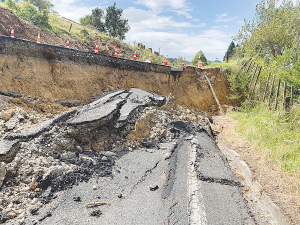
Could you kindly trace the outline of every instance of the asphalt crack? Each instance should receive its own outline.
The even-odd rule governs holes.
[[[135,184],[134,185],[131,190],[130,193],[131,195],[133,191],[136,187],[136,186],[144,181],[145,181],[146,177],[148,176],[148,174],[152,173],[155,168],[157,168],[158,165],[160,161],[158,161],[153,167],[145,171],[144,175],[143,175],[139,181]]]
[[[244,187],[240,182],[236,182],[231,180],[225,179],[217,179],[209,177],[201,176],[203,175],[199,174],[197,176],[199,180],[210,183],[215,183],[223,185],[226,185],[234,187]]]

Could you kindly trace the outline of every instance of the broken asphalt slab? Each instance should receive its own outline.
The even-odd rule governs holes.
[[[225,184],[235,186],[241,186],[240,182],[237,179],[235,175],[230,168],[227,159],[220,150],[216,144],[214,140],[213,140],[204,133],[197,133],[197,155],[197,159],[195,165],[199,180],[206,181],[217,183]]]
[[[24,129],[19,132],[21,133],[11,133],[6,135],[5,138],[6,139],[13,140],[18,138],[19,139],[26,139],[35,137],[39,135],[43,132],[47,130],[49,130],[57,123],[63,119],[68,117],[75,113],[78,110],[72,110],[72,111],[59,115],[53,119],[47,120],[39,124],[34,125]]]
[[[126,121],[133,111],[134,112],[137,108],[149,105],[155,105],[160,106],[164,104],[166,99],[165,97],[157,95],[153,93],[144,91],[140,89],[134,88],[133,88],[128,92],[129,96],[125,104],[120,110],[120,116],[118,120],[118,122],[122,122]]]
[[[113,117],[118,111],[126,101],[127,100],[121,99],[115,99],[111,101],[104,104],[98,105],[95,106],[90,109],[84,110],[74,117],[66,121],[67,125],[75,126],[84,124],[89,123],[99,122],[100,121],[104,123],[107,121],[111,120]]]
[[[12,141],[4,139],[1,139],[0,142],[0,161],[8,162],[9,161],[13,158],[19,146],[20,141],[17,139]]]

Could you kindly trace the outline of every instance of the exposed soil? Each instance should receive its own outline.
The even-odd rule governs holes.
[[[278,205],[283,215],[290,219],[290,224],[300,224],[300,189],[299,185],[300,179],[293,177],[287,173],[281,172],[279,168],[260,156],[257,144],[243,139],[235,130],[235,125],[238,122],[229,116],[216,116],[213,118],[215,123],[223,128],[218,137],[230,148],[240,154],[241,159],[247,162],[253,174],[253,179],[260,183],[264,192],[268,194],[272,199],[274,203]]]

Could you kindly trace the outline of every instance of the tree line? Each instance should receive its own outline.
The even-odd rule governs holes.
[[[112,5],[114,6],[110,6],[106,9],[106,13],[104,15],[104,11],[100,8],[96,7],[97,8],[93,9],[91,14],[86,16],[82,18],[80,18],[80,23],[83,25],[87,26],[91,26],[101,32],[105,32],[106,33],[110,36],[114,38],[119,38],[117,39],[123,40],[125,39],[125,35],[130,29],[130,27],[127,19],[123,19],[122,17],[123,9],[119,8],[116,7],[116,2]]]

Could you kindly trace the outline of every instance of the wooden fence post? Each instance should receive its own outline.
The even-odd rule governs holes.
[[[271,71],[268,76],[265,89],[263,97],[263,102],[265,102],[265,99],[268,87],[271,74]]]
[[[242,66],[239,70],[239,72],[252,60],[251,56]]]
[[[292,108],[294,97],[294,86],[291,86],[291,94],[290,105]]]
[[[226,61],[228,64],[229,56],[229,50],[227,50],[226,55]]]
[[[250,90],[254,79],[256,73],[259,65],[258,63],[256,66],[256,68],[253,74],[250,82],[248,86],[249,91]]]
[[[274,74],[271,87],[270,89],[270,93],[268,101],[268,106],[270,109],[270,104],[272,95],[275,82],[276,75]]]
[[[281,78],[279,78],[278,83],[276,97],[275,102],[275,106],[274,110],[276,111],[277,110],[278,102],[279,92],[280,86]]]
[[[253,61],[251,61],[248,68],[247,67],[246,73],[248,73],[250,68],[252,65],[253,62],[253,66],[255,62]]]
[[[283,98],[283,110],[285,110],[286,112],[287,107],[286,92],[286,82],[284,82]]]
[[[261,72],[262,66],[260,66],[258,74],[256,78],[255,84],[254,85],[252,91],[253,93],[255,90],[255,88],[259,78]]]
[[[268,101],[268,106],[270,109],[271,99],[274,87],[276,76],[275,74],[274,74],[271,87],[270,89],[270,93]]]

